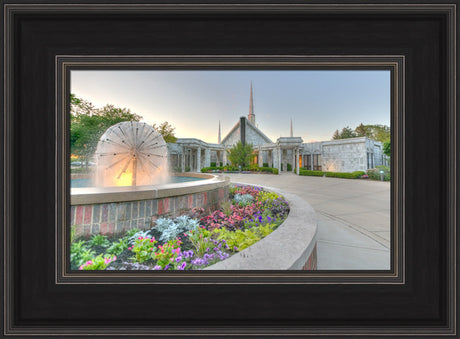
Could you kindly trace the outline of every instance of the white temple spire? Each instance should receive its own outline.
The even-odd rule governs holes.
[[[252,82],[251,80],[250,95],[249,112],[248,116],[248,120],[254,124],[255,126],[255,116],[254,112],[253,97],[253,89]]]
[[[221,142],[221,123],[219,119],[218,135],[218,144],[222,143]]]
[[[291,117],[290,130],[290,137],[293,137],[293,128],[292,119]]]

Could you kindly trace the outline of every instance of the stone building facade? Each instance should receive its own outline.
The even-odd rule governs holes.
[[[192,138],[178,138],[176,144],[168,143],[169,164],[170,168],[177,172],[183,172],[187,171],[198,172],[204,167],[211,167],[211,162],[215,162],[218,166],[228,164],[227,151],[240,140],[243,144],[250,143],[254,146],[255,161],[261,168],[265,163],[270,167],[277,168],[279,173],[286,172],[289,164],[292,171],[298,173],[298,168],[336,172],[342,172],[365,171],[379,165],[388,165],[388,158],[383,154],[383,143],[364,137],[305,143],[302,138],[293,136],[292,123],[290,137],[280,137],[274,142],[269,138],[256,126],[253,105],[252,82],[248,117],[242,116],[229,132],[221,139],[220,121],[218,135],[219,143],[215,144]]]

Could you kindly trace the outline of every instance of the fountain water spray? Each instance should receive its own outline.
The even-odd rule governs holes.
[[[167,146],[161,134],[147,124],[140,122],[130,121],[128,122],[122,122],[112,126],[102,135],[97,145],[96,156],[97,167],[96,172],[96,186],[126,186],[155,185],[164,183],[167,179],[168,175],[167,162]]]

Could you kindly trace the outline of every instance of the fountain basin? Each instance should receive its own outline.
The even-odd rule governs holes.
[[[152,227],[155,220],[160,217],[176,217],[196,207],[207,209],[218,209],[221,203],[228,200],[230,180],[219,175],[196,173],[180,173],[180,176],[187,176],[205,179],[206,180],[193,181],[182,183],[175,183],[153,186],[98,187],[72,188],[71,193],[70,225],[75,226],[77,235],[87,237],[95,234],[114,235],[121,234],[133,228],[142,229],[148,229]]]

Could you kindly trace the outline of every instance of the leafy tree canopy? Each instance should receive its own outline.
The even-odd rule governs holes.
[[[385,142],[390,140],[390,127],[386,125],[374,124],[376,125],[365,125],[362,123],[353,130],[348,126],[344,127],[341,131],[337,130],[334,133],[332,137],[333,140],[350,138],[357,137],[367,137],[376,141]]]
[[[166,143],[174,143],[178,140],[177,139],[174,132],[175,128],[170,125],[166,120],[165,122],[164,122],[158,126],[155,124],[153,124],[153,128],[159,132],[163,137]]]
[[[386,156],[390,157],[391,155],[391,143],[390,141],[386,141],[385,143],[384,141],[383,147],[383,151]]]
[[[104,132],[111,126],[124,121],[139,121],[143,118],[126,108],[119,108],[109,104],[101,108],[95,108],[93,104],[72,94],[71,95],[71,123],[70,144],[72,154],[75,154],[87,163],[89,159],[95,153],[98,141]]]
[[[227,151],[228,153],[228,158],[230,162],[231,162],[233,166],[240,166],[243,168],[249,166],[255,155],[253,153],[253,145],[249,143],[244,145],[240,140],[238,143],[234,145],[231,149]]]

